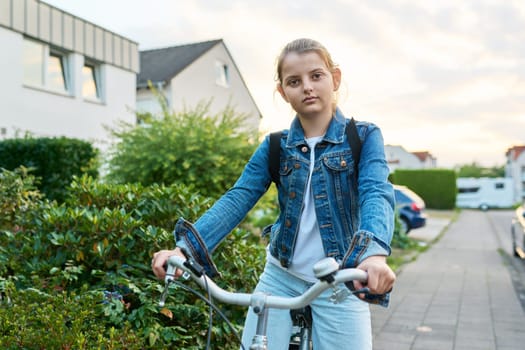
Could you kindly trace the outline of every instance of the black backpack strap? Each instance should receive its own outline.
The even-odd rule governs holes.
[[[346,125],[346,133],[347,139],[351,149],[352,155],[354,159],[354,170],[357,177],[358,171],[361,151],[361,141],[359,137],[356,125],[354,118],[351,118],[350,122]]]
[[[269,164],[270,173],[272,180],[276,185],[279,185],[280,179],[279,173],[280,161],[280,143],[282,131],[277,131],[279,132],[274,132],[270,134],[269,143],[270,143]]]

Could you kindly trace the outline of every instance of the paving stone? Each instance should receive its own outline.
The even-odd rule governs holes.
[[[416,260],[404,266],[398,276],[389,309],[372,309],[372,321],[374,337],[374,350],[449,350],[507,350],[525,349],[525,313],[521,307],[521,303],[513,287],[512,277],[505,267],[504,262],[498,251],[499,243],[488,216],[481,211],[463,211],[457,220],[450,225],[439,241],[430,246],[428,250],[418,256]],[[425,233],[430,238],[428,229]]]

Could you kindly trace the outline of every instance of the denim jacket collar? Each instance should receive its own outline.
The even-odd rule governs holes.
[[[334,144],[341,144],[344,140],[345,129],[346,123],[346,119],[338,107],[335,113],[331,120],[327,130],[324,136],[323,141],[328,142]],[[300,122],[300,121],[297,115],[292,122],[287,140],[286,147],[293,148],[299,145],[305,144],[305,138],[304,131]]]

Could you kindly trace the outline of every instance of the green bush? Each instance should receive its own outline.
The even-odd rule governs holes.
[[[53,295],[45,293],[33,288],[22,290],[16,290],[12,281],[0,279],[0,313],[0,348],[5,349],[128,349],[142,349],[141,340],[135,333],[130,332],[131,328],[128,323],[121,325],[118,329],[99,321],[102,313],[102,293],[84,291],[82,295],[59,293]]]
[[[35,302],[23,302],[31,305],[44,304],[51,300],[62,300],[66,305],[55,310],[66,315],[75,313],[86,314],[85,321],[90,319],[105,330],[115,329],[112,334],[105,332],[102,338],[95,337],[101,331],[95,327],[90,333],[89,326],[81,321],[80,331],[72,333],[87,339],[89,344],[111,344],[98,347],[118,349],[141,348],[169,348],[202,349],[208,324],[208,313],[206,305],[191,294],[177,288],[169,296],[166,307],[162,310],[157,304],[163,287],[152,275],[149,265],[153,251],[172,248],[174,244],[171,232],[175,220],[181,215],[193,221],[209,207],[209,200],[193,194],[181,184],[165,187],[160,185],[144,186],[136,184],[124,185],[103,184],[84,176],[74,179],[68,191],[69,195],[63,204],[36,199],[33,210],[22,215],[19,226],[15,229],[0,231],[0,279],[11,281],[13,287],[8,296],[0,288],[0,300],[11,300],[29,298]],[[218,284],[236,290],[252,290],[263,263],[265,245],[259,242],[259,237],[240,228],[226,239],[214,259],[223,275]],[[31,313],[31,307],[8,309],[1,333],[6,336],[5,347],[9,348],[14,340],[19,344],[27,344],[33,341],[35,336],[52,326],[54,337],[43,337],[37,348],[68,348],[70,344],[66,337],[60,344],[61,325],[68,320],[48,309],[41,313]],[[225,324],[215,316],[213,332],[214,342],[226,349],[238,348],[238,344]],[[246,309],[225,305],[224,310],[237,329],[241,328]],[[18,332],[19,328],[13,328],[17,318],[29,311],[23,322],[26,332]],[[75,310],[72,304],[78,300],[85,301]],[[72,348],[81,348],[79,344],[73,343]],[[122,338],[122,331],[128,335]]]
[[[404,230],[400,220],[398,212],[396,211],[395,217],[393,237],[391,243],[391,247],[393,248],[406,249],[410,249],[414,248],[418,245],[417,241],[410,238]]]
[[[100,271],[113,271],[127,274],[135,269],[139,273],[149,272],[149,262],[154,251],[174,245],[171,232],[178,217],[183,216],[193,220],[209,207],[209,200],[192,194],[184,187],[177,185],[166,187],[155,185],[148,187],[140,185],[119,185],[101,184],[88,177],[74,179],[68,191],[69,195],[64,203],[42,201],[38,207],[24,217],[16,231],[5,231],[0,239],[1,246],[8,247],[12,255],[16,253],[31,259],[12,259],[6,266],[11,270],[29,276],[37,275],[45,278],[46,284],[55,289],[77,289],[83,284],[100,284]]]
[[[26,138],[8,139],[0,141],[0,168],[11,170],[23,166],[32,170],[32,174],[39,179],[37,186],[48,199],[62,201],[66,195],[66,189],[75,175],[79,176],[85,173],[93,177],[97,176],[97,159],[98,151],[88,142],[76,139],[61,137],[59,138]]]
[[[38,202],[42,197],[39,191],[36,189],[34,176],[30,175],[25,167],[20,167],[12,171],[4,169],[0,169],[0,229],[8,227],[16,227],[18,224],[18,218],[19,218],[36,207]]]
[[[180,113],[166,113],[160,118],[143,118],[144,122],[139,125],[123,124],[120,129],[111,131],[118,141],[114,146],[109,164],[108,180],[118,183],[166,184],[178,183],[190,186],[205,196],[217,198],[235,182],[255,148],[256,135],[242,130],[244,116],[235,114],[233,110],[228,108],[216,115],[209,115],[207,105],[199,105],[193,110]]]
[[[394,173],[392,178],[394,183],[400,185],[405,185],[422,197],[426,204],[427,208],[438,209],[451,209],[455,208],[456,195],[457,191],[456,178],[456,174],[454,170],[440,169],[409,170],[403,169],[397,169]]]

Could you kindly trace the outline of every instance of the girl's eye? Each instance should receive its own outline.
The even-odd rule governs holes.
[[[287,82],[289,86],[297,86],[299,84],[299,80],[297,79],[289,79],[291,80],[287,80],[289,81]]]
[[[322,76],[322,74],[318,72],[317,73],[313,73],[312,75],[312,79],[317,80],[321,78]]]

